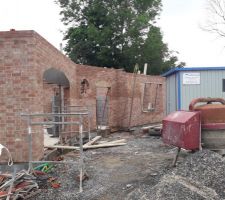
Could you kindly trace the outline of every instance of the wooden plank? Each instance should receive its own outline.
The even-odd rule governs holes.
[[[84,149],[89,149],[102,148],[107,147],[122,146],[127,144],[125,143],[114,143],[116,144],[108,143],[110,144],[106,144],[92,145],[84,147]]]
[[[146,126],[141,128],[143,130],[153,128],[156,126]]]
[[[98,144],[103,144],[109,142],[105,140],[102,141],[98,141]]]
[[[157,124],[153,125],[145,126],[141,128],[142,130],[149,129],[153,129],[157,127],[158,129],[158,127],[162,127],[162,124]]]
[[[83,147],[88,146],[94,144],[97,140],[101,139],[101,136],[97,136],[91,140],[85,144],[84,143]]]
[[[102,148],[107,147],[122,146],[127,144],[125,143],[109,143],[111,142],[108,143],[95,145],[83,146],[83,149],[89,149]],[[66,149],[75,150],[79,150],[79,147],[69,146],[56,145],[52,146],[48,145],[44,147],[47,148],[53,148]]]
[[[98,144],[110,144],[108,143],[112,144],[119,143],[124,143],[127,141],[124,139],[119,139],[121,140],[109,141],[99,141]]]
[[[107,143],[125,143],[127,141],[125,139],[122,139],[118,140],[110,141]]]
[[[53,148],[66,149],[75,150],[79,150],[79,147],[71,146],[55,145],[47,145],[43,147],[48,148]]]

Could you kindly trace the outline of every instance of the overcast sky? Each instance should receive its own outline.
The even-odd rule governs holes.
[[[204,24],[207,16],[206,11],[206,0],[162,0],[163,6],[163,10],[159,24],[163,30],[164,40],[168,44],[170,49],[179,52],[178,56],[180,60],[186,62],[187,66],[193,67],[202,66],[225,66],[225,37],[223,40],[216,37],[216,36],[201,30],[200,26]],[[59,12],[60,10],[53,0],[0,0],[0,31],[5,31],[13,28],[19,30],[35,30],[56,47],[59,48],[59,45],[62,41],[63,36],[61,31],[65,29],[60,20]]]

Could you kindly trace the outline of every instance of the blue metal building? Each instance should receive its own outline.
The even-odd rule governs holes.
[[[188,110],[189,104],[192,99],[202,97],[216,97],[225,98],[225,67],[195,67],[189,68],[174,68],[163,74],[162,76],[166,77],[166,115],[176,110]]]

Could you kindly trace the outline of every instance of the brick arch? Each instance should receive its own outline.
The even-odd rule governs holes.
[[[67,88],[70,87],[70,83],[67,77],[64,72],[55,68],[50,68],[46,70],[45,70],[43,74],[43,78],[44,82],[51,84],[54,84],[62,86]]]
[[[55,94],[60,94],[60,101],[63,101],[63,105],[66,106],[70,105],[70,81],[67,77],[63,70],[59,70],[61,69],[51,67],[42,71],[42,79],[43,85],[42,100],[43,112],[52,112],[52,98],[57,95]]]

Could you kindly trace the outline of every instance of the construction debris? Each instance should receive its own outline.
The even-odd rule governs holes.
[[[53,168],[53,165],[52,165],[48,163],[43,163],[45,164],[42,164],[34,168],[35,170],[47,173]]]
[[[102,148],[109,147],[122,146],[127,144],[125,143],[113,143],[107,142],[103,144],[93,145],[87,146],[83,148],[85,149],[89,149]]]
[[[84,149],[86,146],[89,146],[95,143],[96,141],[101,139],[101,136],[97,136],[94,138],[84,145],[83,146]]]
[[[50,177],[48,178],[48,182],[49,182],[51,187],[54,188],[59,188],[61,186],[60,182],[58,182],[56,178]]]
[[[161,136],[161,134],[162,124],[154,124],[156,125],[145,126],[141,128],[142,132],[145,134],[149,134],[151,136]]]
[[[13,174],[5,173],[0,174],[0,199],[4,200],[8,200],[27,199],[33,197],[38,194],[41,190],[39,189],[45,189],[49,187],[56,189],[62,186],[61,185],[61,184],[56,177],[53,177],[45,173],[46,169],[49,173],[49,168],[53,168],[50,164],[46,163],[34,168],[37,170],[33,170],[32,173],[25,170],[16,173],[14,172]],[[41,171],[38,170],[43,170]]]
[[[34,191],[35,193],[35,195],[39,187],[36,181],[36,177],[24,170],[12,175],[10,174],[1,174],[0,177],[1,182],[0,183],[0,199],[11,199],[15,200],[20,198],[23,199],[25,199],[29,194],[29,198]]]
[[[121,146],[126,145],[126,140],[124,139],[117,140],[108,142],[109,141],[99,142],[101,144],[92,145],[95,143],[101,138],[101,136],[97,136],[91,140],[87,143],[83,145],[83,149],[85,150],[87,149],[104,148],[108,147]],[[81,148],[73,146],[56,145],[50,146],[52,145],[47,145],[49,146],[45,146],[45,148],[52,148],[65,149],[74,150],[78,150]]]

